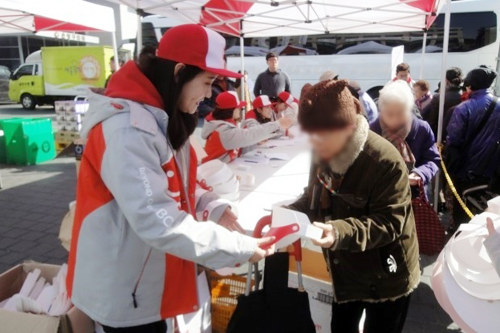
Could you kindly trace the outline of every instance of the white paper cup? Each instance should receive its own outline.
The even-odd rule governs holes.
[[[247,186],[254,186],[255,184],[255,175],[250,173],[245,173],[247,174],[244,174],[241,180],[242,184],[242,185]]]

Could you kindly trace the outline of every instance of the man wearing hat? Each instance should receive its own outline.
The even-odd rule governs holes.
[[[291,92],[291,87],[290,80],[287,74],[283,72],[278,68],[279,64],[279,58],[277,54],[273,52],[269,52],[266,56],[266,60],[268,67],[268,69],[260,74],[257,78],[255,82],[254,89],[254,93],[255,97],[262,95],[267,95],[273,101],[278,95],[280,93],[284,91]]]
[[[201,135],[203,139],[207,140],[205,148],[207,155],[203,160],[202,163],[215,159],[219,159],[225,162],[230,162],[239,156],[240,148],[250,147],[275,135],[274,133],[281,129],[286,129],[291,126],[293,120],[284,118],[277,121],[267,123],[260,126],[247,129],[238,127],[236,121],[240,119],[241,109],[247,102],[240,102],[236,92],[231,91],[219,94],[216,99],[216,107],[214,111],[208,115],[204,124]]]
[[[464,81],[464,85],[470,93],[470,98],[456,107],[447,128],[447,145],[448,163],[455,161],[452,165],[448,165],[455,186],[460,193],[466,189],[480,185],[488,184],[498,178],[498,167],[500,163],[500,153],[499,149],[500,135],[500,104],[497,97],[493,95],[490,89],[497,75],[493,69],[482,64],[468,73]],[[469,220],[462,208],[456,202],[453,215],[455,224],[463,223]]]
[[[446,70],[445,101],[444,106],[443,139],[446,139],[446,128],[451,117],[452,108],[461,103],[461,85],[463,80],[462,75],[462,70],[457,67],[453,67]],[[429,105],[426,106],[421,112],[424,118],[430,125],[435,137],[437,137],[439,117],[439,105],[440,95],[438,91],[433,96]]]
[[[403,329],[411,294],[418,284],[420,276],[418,258],[418,249],[407,167],[400,153],[386,140],[370,131],[360,103],[349,91],[347,81],[328,80],[314,85],[300,101],[299,123],[308,136],[313,149],[313,160],[308,185],[302,197],[289,207],[307,214],[315,225],[323,229],[323,238],[315,243],[322,247],[332,280],[333,298],[331,332],[359,333],[359,323],[365,310],[364,332],[400,333]]]

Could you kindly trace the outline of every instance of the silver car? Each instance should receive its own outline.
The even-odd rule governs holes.
[[[0,66],[0,101],[2,102],[9,101],[8,93],[9,91],[9,82],[11,74],[11,73],[8,67],[4,66]]]

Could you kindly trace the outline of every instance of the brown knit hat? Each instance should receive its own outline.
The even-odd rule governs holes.
[[[330,130],[343,128],[350,125],[355,125],[357,121],[357,115],[362,113],[362,107],[359,101],[353,97],[348,88],[348,80],[330,80],[317,83],[308,90],[300,103],[298,118],[299,123],[304,131]]]
[[[312,84],[308,83],[306,83],[306,85],[305,83],[301,89],[299,101],[303,100],[306,94],[310,89],[312,86]]]

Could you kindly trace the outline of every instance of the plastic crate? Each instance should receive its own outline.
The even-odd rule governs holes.
[[[221,276],[213,271],[209,271],[208,278],[210,286],[211,292],[212,320],[212,329],[214,333],[222,333],[226,332],[229,321],[237,305],[237,297],[245,293],[246,285],[246,277],[237,275],[225,276]]]
[[[32,165],[44,162],[55,158],[56,154],[54,138],[52,133],[43,134],[26,136],[17,136],[11,139],[7,144],[6,160],[8,164],[25,165]]]
[[[40,135],[45,135],[49,134],[53,135],[52,123],[50,118],[16,118],[14,119],[10,119],[3,121],[2,125],[7,146],[8,146],[10,141],[15,137],[33,136]]]

